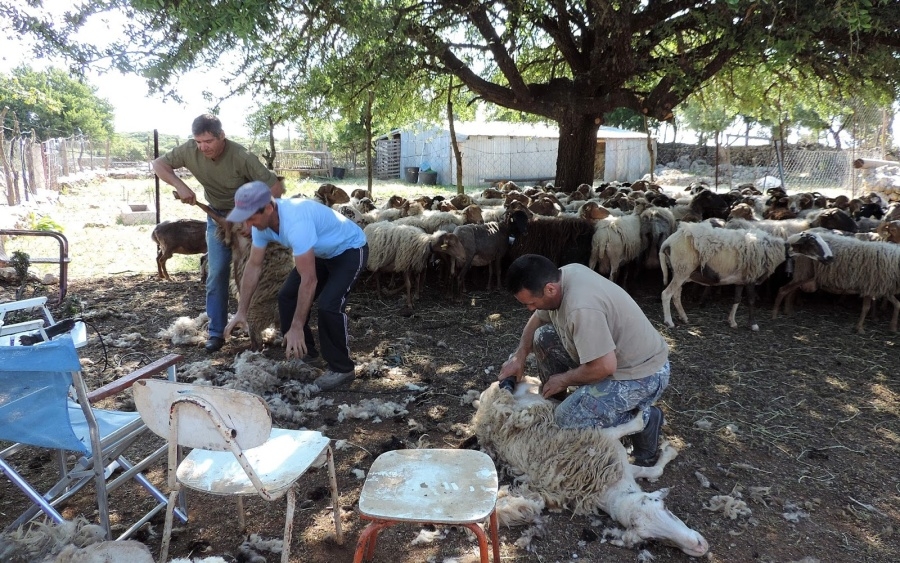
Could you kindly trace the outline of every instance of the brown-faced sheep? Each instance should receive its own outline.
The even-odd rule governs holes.
[[[678,452],[666,442],[655,466],[647,468],[630,464],[620,437],[642,430],[643,424],[640,415],[625,425],[606,429],[596,428],[559,428],[554,419],[554,404],[537,393],[537,384],[520,382],[513,395],[495,382],[481,394],[473,425],[479,444],[499,462],[504,463],[519,481],[525,482],[531,491],[541,495],[548,506],[558,508],[567,507],[577,514],[593,514],[603,510],[626,529],[623,538],[624,545],[632,546],[646,540],[658,540],[673,544],[690,556],[700,557],[709,550],[708,544],[701,534],[691,529],[665,507],[666,489],[651,493],[642,492],[635,479],[642,478],[655,479],[662,475],[665,466]]]
[[[507,223],[492,223],[460,226],[451,233],[442,233],[437,239],[433,247],[435,253],[447,256],[451,264],[451,276],[456,278],[456,293],[461,294],[466,292],[466,277],[471,267],[488,266],[488,277],[487,290],[490,291],[492,279],[496,276],[497,288],[501,286],[501,263],[509,247],[510,230]],[[517,216],[521,222],[525,221],[523,214]]]
[[[715,228],[708,223],[681,224],[676,232],[663,243],[659,255],[664,284],[669,283],[662,293],[662,300],[665,324],[674,328],[669,304],[674,298],[675,306],[682,321],[688,323],[681,301],[681,288],[688,281],[710,286],[725,285],[736,285],[735,297],[728,320],[732,329],[737,327],[735,317],[741,298],[743,287],[747,288],[751,329],[757,332],[759,328],[755,320],[755,286],[770,276],[780,264],[793,254],[801,254],[826,262],[832,260],[833,256],[827,244],[817,234],[805,233],[794,235],[786,241],[758,230],[743,230]],[[667,281],[669,266],[673,272],[671,284]]]
[[[346,191],[332,184],[327,183],[320,185],[315,194],[315,199],[326,206],[330,207],[336,204],[341,204],[350,202],[350,197],[346,192]]]

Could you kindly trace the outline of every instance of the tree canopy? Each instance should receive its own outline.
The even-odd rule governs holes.
[[[560,130],[557,181],[568,189],[592,180],[597,131],[608,113],[621,107],[659,122],[672,119],[675,108],[719,74],[742,70],[749,76],[744,86],[752,86],[754,72],[776,73],[786,89],[802,89],[810,78],[845,97],[862,91],[896,99],[900,77],[900,3],[893,0],[626,0],[617,2],[564,0],[431,0],[423,3],[409,0],[222,0],[213,4],[197,0],[91,0],[55,24],[39,13],[12,8],[0,0],[0,13],[9,13],[18,32],[39,35],[41,48],[64,53],[76,62],[104,59],[123,70],[142,73],[158,91],[176,82],[179,73],[196,66],[227,67],[234,89],[260,91],[295,114],[301,111],[351,115],[374,92],[378,117],[383,124],[409,117],[409,100],[424,100],[424,105],[443,99],[438,77],[450,75],[465,86],[467,97],[558,123]],[[92,14],[116,8],[126,13],[124,42],[93,46],[66,40]],[[771,91],[757,90],[758,100],[766,100]]]
[[[99,139],[106,139],[112,134],[114,117],[112,104],[96,95],[96,88],[72,78],[64,70],[56,69],[36,71],[27,66],[20,66],[12,71],[11,75],[0,75],[0,103],[9,108],[4,126],[9,129],[13,124],[13,116],[18,120],[19,130],[23,132],[34,130],[39,139],[69,136],[79,134]]]

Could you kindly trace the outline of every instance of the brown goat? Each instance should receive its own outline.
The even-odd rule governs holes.
[[[158,224],[151,233],[151,237],[158,247],[156,260],[158,267],[158,276],[163,279],[170,280],[165,263],[174,254],[203,254],[207,253],[206,232],[206,222],[192,219],[182,219],[175,221],[164,221]]]

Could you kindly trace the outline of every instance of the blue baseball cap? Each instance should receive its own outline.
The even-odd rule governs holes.
[[[244,222],[267,204],[272,201],[272,196],[271,191],[268,185],[261,181],[252,181],[241,186],[236,192],[234,197],[235,205],[234,209],[230,212],[226,218],[228,222],[239,223]]]

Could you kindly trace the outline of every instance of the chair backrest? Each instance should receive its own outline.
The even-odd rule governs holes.
[[[87,452],[91,449],[76,437],[70,420],[68,395],[72,384],[83,385],[80,376],[81,365],[72,339],[66,335],[55,340],[31,346],[0,346],[0,440],[22,443],[37,446],[83,452]]]
[[[264,400],[257,395],[239,390],[158,380],[140,380],[133,387],[135,405],[146,425],[151,431],[164,438],[168,438],[174,403],[182,404],[177,410],[178,445],[216,451],[227,451],[231,449],[213,418],[218,416],[230,430],[231,437],[241,449],[253,448],[266,442],[269,438],[272,426],[270,413]],[[210,412],[217,413],[210,417]]]

